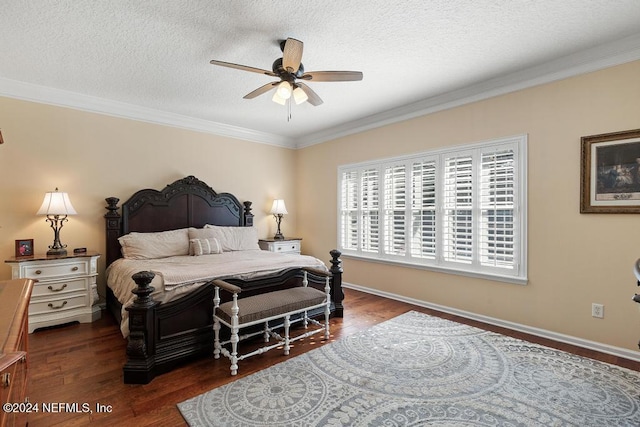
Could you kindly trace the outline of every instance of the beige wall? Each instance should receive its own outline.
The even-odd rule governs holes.
[[[528,246],[529,284],[524,286],[343,258],[346,282],[600,343],[633,350],[640,335],[640,311],[631,300],[635,282],[630,268],[640,253],[639,215],[579,215],[579,165],[581,136],[640,127],[640,62],[636,62],[444,111],[299,150],[291,150],[191,131],[0,97],[0,126],[6,143],[0,146],[0,255],[5,259],[13,255],[15,239],[35,238],[36,252],[45,252],[54,235],[43,218],[35,215],[45,192],[57,187],[68,192],[79,215],[72,217],[62,230],[61,240],[71,248],[82,246],[104,252],[104,197],[115,196],[123,200],[140,188],[161,188],[175,180],[191,174],[210,184],[215,190],[232,192],[240,199],[253,201],[260,236],[271,236],[275,230],[274,220],[267,213],[273,198],[285,198],[290,213],[283,222],[283,234],[302,236],[304,251],[328,261],[328,251],[336,246],[336,191],[337,165],[410,153],[523,133],[529,134],[528,156],[529,236]],[[594,319],[589,315],[592,301],[605,304],[605,319]],[[10,278],[9,266],[0,269],[0,279]],[[98,281],[103,296],[104,274]]]
[[[61,231],[61,242],[71,248],[84,247],[104,253],[104,231],[105,197],[114,196],[124,201],[134,192],[143,188],[162,189],[165,185],[188,175],[193,175],[207,183],[217,191],[234,193],[241,201],[252,200],[256,225],[262,238],[275,234],[275,222],[268,212],[273,198],[282,198],[294,205],[294,169],[295,150],[287,149],[180,129],[41,104],[0,97],[0,126],[5,142],[0,148],[0,255],[3,260],[14,255],[14,240],[34,238],[36,252],[44,254],[53,241],[53,232],[43,218],[35,215],[46,192],[56,188],[68,192],[78,215],[70,218]],[[284,234],[295,233],[297,216],[294,208],[282,224]],[[6,264],[0,271],[0,279],[10,279],[10,267]],[[104,296],[104,274],[99,275],[99,293]],[[102,259],[99,266],[101,274],[105,266]]]
[[[631,266],[640,255],[640,215],[579,214],[580,173],[580,136],[640,128],[640,61],[501,96],[346,137],[298,151],[298,228],[302,230],[306,249],[319,257],[336,244],[336,211],[337,166],[344,164],[405,154],[519,134],[528,133],[528,253],[529,283],[524,286],[344,258],[345,282],[524,325],[636,351],[640,334],[640,307],[630,300],[636,288]],[[605,319],[591,318],[591,302],[605,304]]]

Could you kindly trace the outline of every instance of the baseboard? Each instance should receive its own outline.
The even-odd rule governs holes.
[[[431,309],[455,315],[469,319],[521,332],[556,341],[565,343],[635,361],[640,362],[640,352],[635,351],[579,338],[525,325],[499,319],[424,301],[366,287],[350,283],[343,282],[343,287],[395,300],[412,304],[417,306]],[[348,302],[345,308],[348,310]]]

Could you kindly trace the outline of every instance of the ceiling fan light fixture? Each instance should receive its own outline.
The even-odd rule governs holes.
[[[290,98],[292,93],[292,89],[291,84],[287,81],[282,81],[278,86],[276,93],[277,93],[280,98],[285,99],[285,100]]]
[[[272,101],[277,103],[281,105],[285,105],[287,100],[281,97],[280,97],[278,92],[277,89],[272,98]]]
[[[293,91],[293,96],[296,104],[300,104],[307,101],[308,97],[304,90],[298,86],[297,85]]]

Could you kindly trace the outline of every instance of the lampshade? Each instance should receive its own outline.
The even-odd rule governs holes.
[[[292,87],[290,83],[286,81],[282,81],[278,86],[276,91],[279,97],[286,100],[287,99],[291,97],[292,91]]]
[[[288,214],[285,204],[284,200],[280,199],[275,199],[273,203],[270,213],[276,215],[281,215]]]
[[[282,98],[278,95],[278,91],[276,91],[273,96],[272,99],[272,101],[277,103],[281,105],[285,105],[287,100],[283,98]]]
[[[638,259],[634,264],[634,274],[637,280],[640,282],[640,259]]]
[[[36,215],[75,215],[77,214],[70,201],[68,193],[64,192],[60,192],[56,187],[55,191],[46,193],[42,204]]]
[[[308,96],[307,95],[302,88],[298,87],[296,87],[293,91],[293,96],[296,103],[296,104],[300,104],[308,100]]]

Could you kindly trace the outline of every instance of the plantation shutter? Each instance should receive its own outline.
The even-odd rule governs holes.
[[[436,162],[432,160],[430,161],[421,161],[412,163],[411,180],[411,230],[410,241],[411,257],[415,258],[432,259],[436,258]]]
[[[402,164],[399,164],[385,167],[384,180],[384,253],[390,255],[404,255],[406,250],[405,244],[406,222],[407,194],[406,183],[407,179],[406,174],[406,165]]]
[[[526,134],[485,142],[342,166],[338,170],[338,233],[339,249],[347,256],[436,270],[523,284],[527,282],[527,189]]]
[[[366,169],[362,171],[361,182],[361,200],[362,204],[361,211],[361,250],[364,252],[378,253],[380,245],[380,182],[379,171],[376,167],[375,169]]]
[[[445,261],[469,264],[472,262],[473,250],[473,159],[471,154],[452,157],[445,157],[444,164],[443,236],[443,257]]]
[[[358,175],[357,171],[343,172],[341,177],[340,224],[341,248],[350,249],[354,250],[358,249]]]
[[[481,265],[511,269],[516,268],[516,253],[517,243],[515,239],[516,234],[515,213],[515,155],[513,149],[503,148],[488,152],[483,152],[481,156],[479,199],[480,203],[480,221],[478,237],[479,243],[479,258]]]

